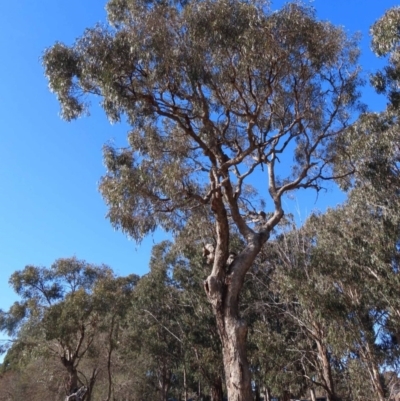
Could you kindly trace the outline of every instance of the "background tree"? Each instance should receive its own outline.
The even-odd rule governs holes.
[[[100,363],[93,358],[97,351],[99,337],[104,330],[104,321],[110,312],[115,325],[116,308],[124,301],[122,297],[106,305],[106,300],[111,298],[112,294],[105,295],[101,288],[107,285],[114,277],[109,267],[92,265],[74,258],[57,260],[50,268],[41,268],[28,265],[24,270],[15,272],[9,281],[22,300],[12,306],[9,311],[1,313],[1,329],[6,331],[17,340],[12,347],[18,351],[25,353],[29,351],[31,357],[38,355],[45,358],[56,358],[63,367],[66,376],[65,391],[67,395],[74,394],[82,385],[86,387],[84,400],[90,401],[97,377],[104,362],[110,361],[106,356]],[[92,358],[91,363],[87,363],[84,370],[82,361]],[[136,278],[132,277],[125,280],[134,284]],[[115,328],[112,324],[109,329],[111,337]]]
[[[97,27],[90,29],[71,47],[58,43],[44,53],[43,62],[50,86],[60,101],[63,117],[70,121],[85,112],[87,106],[82,101],[89,94],[100,95],[103,107],[111,121],[118,121],[124,114],[132,128],[127,149],[104,148],[108,172],[101,182],[101,191],[109,207],[109,217],[113,225],[120,228],[137,240],[160,226],[175,233],[205,209],[214,223],[213,238],[204,238],[214,246],[212,270],[205,284],[206,293],[212,305],[221,339],[228,396],[232,400],[251,400],[250,373],[245,346],[247,327],[239,312],[239,298],[246,273],[283,215],[282,198],[287,192],[300,188],[320,188],[322,182],[333,177],[330,167],[336,156],[331,145],[347,126],[357,101],[358,69],[355,64],[358,52],[353,41],[348,39],[341,29],[317,20],[312,10],[297,4],[290,4],[273,14],[264,3],[229,0],[176,3],[111,0],[107,5],[108,17],[112,29]],[[265,167],[268,214],[262,210],[265,204],[247,184],[248,178]],[[228,270],[227,265],[230,248],[230,235],[233,229],[242,235],[243,247]],[[290,163],[290,168],[282,169],[280,163]]]
[[[138,276],[132,274],[125,277],[119,277],[111,276],[99,281],[93,289],[93,296],[96,307],[101,317],[99,321],[99,334],[95,340],[95,352],[91,351],[90,360],[96,360],[99,367],[100,367],[99,376],[100,383],[96,386],[96,397],[101,397],[106,401],[112,400],[118,398],[118,382],[117,377],[121,375],[119,371],[123,372],[123,367],[120,362],[121,355],[125,350],[121,348],[120,340],[127,326],[127,317],[131,309],[134,296],[134,291],[139,280]]]
[[[181,332],[179,325],[179,309],[178,290],[169,274],[168,251],[168,241],[154,246],[150,262],[150,272],[141,278],[135,290],[132,307],[129,314],[129,327],[127,331],[126,355],[131,360],[135,360],[136,368],[134,381],[132,388],[136,398],[144,397],[156,400],[165,401],[173,395],[180,394],[183,384],[182,378],[178,373],[183,354]]]

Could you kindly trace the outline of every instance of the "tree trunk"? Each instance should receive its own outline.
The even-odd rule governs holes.
[[[84,400],[87,401],[91,401],[92,399],[93,390],[94,388],[97,377],[98,372],[96,368],[94,370],[93,368],[92,374],[89,380],[89,382],[87,388],[87,392],[86,392]]]
[[[83,386],[75,392],[71,394],[68,396],[66,396],[65,401],[82,401],[86,399],[87,392],[87,388],[84,386]]]
[[[261,401],[260,387],[258,383],[256,381],[255,386],[255,401]]]
[[[75,393],[78,389],[78,374],[76,369],[72,369],[67,373],[69,373],[68,388],[68,394],[70,394]]]
[[[68,380],[66,386],[66,391],[68,395],[70,395],[77,392],[78,388],[78,373],[74,363],[75,362],[72,358],[72,360],[65,358],[67,357],[62,357],[61,360],[68,373]]]
[[[210,276],[206,284],[206,291],[212,301],[215,317],[216,315],[217,325],[222,344],[223,359],[227,392],[229,401],[252,401],[251,378],[249,366],[246,353],[247,325],[238,315],[238,301],[232,302],[233,301],[225,292],[230,290],[224,286],[225,288],[215,292],[216,287],[222,285],[214,277]],[[215,302],[215,297],[220,298],[219,302]]]
[[[322,366],[321,367],[322,379],[325,385],[325,389],[327,392],[327,397],[328,401],[337,401],[338,399],[336,395],[335,391],[330,362],[328,356],[328,352],[325,345],[320,341],[316,341],[318,352],[318,357]]]
[[[246,349],[247,329],[246,323],[237,318],[235,318],[228,316],[225,320],[223,347],[223,355],[226,383],[229,401],[252,401],[251,378],[249,366],[247,359]]]
[[[188,399],[187,381],[186,378],[186,367],[185,365],[183,370],[184,390],[184,401],[187,401]]]
[[[271,396],[270,389],[267,387],[265,387],[264,391],[264,395],[265,401],[271,401]]]
[[[371,377],[377,398],[380,401],[384,401],[385,399],[385,393],[382,385],[381,378],[380,374],[376,366],[372,366],[371,369]]]
[[[166,383],[160,390],[160,401],[167,401],[167,398],[169,386]]]
[[[314,388],[310,388],[310,395],[311,401],[316,401],[315,389]]]
[[[223,395],[222,380],[220,376],[218,376],[214,381],[211,387],[211,401],[223,401]]]
[[[365,344],[363,350],[360,354],[361,357],[365,362],[368,367],[368,369],[372,385],[376,395],[378,401],[384,401],[385,397],[385,392],[382,383],[378,365],[374,354],[370,349],[373,348],[373,344],[372,347],[367,339]]]
[[[245,322],[240,319],[238,311],[239,307],[238,297],[232,297],[231,288],[233,283],[229,282],[229,278],[223,283],[215,277],[210,275],[205,284],[206,292],[212,304],[222,345],[223,360],[227,392],[229,401],[252,401],[251,378],[246,352],[247,326]]]
[[[270,231],[266,230],[261,233],[256,233],[248,227],[241,217],[234,196],[232,187],[226,184],[226,198],[230,203],[232,216],[247,243],[246,247],[232,260],[228,264],[230,243],[229,236],[230,228],[226,210],[222,198],[222,191],[216,191],[211,202],[211,208],[217,220],[216,228],[217,240],[215,252],[209,260],[213,260],[213,268],[204,285],[208,299],[212,305],[217,324],[219,334],[222,344],[223,359],[228,401],[252,401],[251,375],[246,353],[247,325],[240,317],[239,308],[239,298],[246,274],[253,264],[264,243],[268,240]],[[271,228],[278,223],[283,214],[278,197],[276,201],[277,209],[267,224]]]
[[[170,370],[166,368],[165,364],[164,363],[160,373],[159,384],[160,397],[160,401],[167,401],[169,388],[170,386],[171,374]]]

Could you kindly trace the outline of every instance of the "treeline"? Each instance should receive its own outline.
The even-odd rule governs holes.
[[[399,135],[395,126],[379,134],[379,149],[370,146],[377,138],[373,132],[365,143],[357,143],[355,149],[363,151],[347,202],[325,214],[314,214],[298,229],[289,215],[283,220],[247,275],[241,301],[241,316],[249,323],[248,356],[251,366],[254,400],[276,397],[312,399],[319,395],[331,400],[389,400],[400,390],[398,377],[400,349],[399,251],[398,246],[400,215],[398,161],[398,152],[393,146],[393,135]],[[200,242],[194,238],[191,246],[187,233],[174,243],[164,242],[154,246],[148,273],[140,278],[135,275],[117,277],[109,267],[92,265],[74,258],[57,260],[50,268],[28,266],[10,276],[10,283],[20,298],[8,311],[1,313],[0,328],[13,338],[1,368],[0,400],[61,400],[85,386],[85,400],[141,401],[150,400],[223,400],[225,394],[222,352],[214,317],[202,286],[210,268]],[[242,245],[238,236],[231,241],[239,250]],[[380,118],[373,117],[367,124],[381,124]]]

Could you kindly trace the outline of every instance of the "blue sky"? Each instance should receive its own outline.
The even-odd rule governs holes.
[[[59,41],[70,44],[88,27],[105,20],[104,1],[84,0],[18,0],[13,2],[4,2],[0,16],[0,77],[0,186],[0,308],[5,310],[17,299],[8,284],[9,277],[14,271],[23,269],[27,264],[49,266],[56,258],[74,256],[92,263],[106,263],[121,275],[132,273],[142,274],[146,272],[151,245],[164,237],[162,233],[147,239],[139,246],[114,230],[105,218],[106,208],[96,186],[104,171],[101,150],[103,144],[110,141],[123,142],[127,128],[120,125],[111,126],[98,108],[93,108],[91,116],[68,124],[59,118],[59,108],[55,96],[49,92],[40,62],[40,57],[44,49]],[[382,65],[369,50],[368,28],[387,9],[398,4],[391,0],[316,0],[311,3],[316,9],[319,18],[344,26],[348,33],[362,32],[362,40],[360,44],[362,49],[361,64],[367,74]],[[317,199],[314,192],[296,194],[296,200],[288,201],[288,206],[304,218],[313,209],[324,209],[329,205],[335,205],[344,198],[333,187],[326,193],[321,193]],[[371,89],[365,88],[364,99],[373,111],[384,108],[385,99],[376,97]],[[285,2],[276,0],[271,7],[277,8]]]

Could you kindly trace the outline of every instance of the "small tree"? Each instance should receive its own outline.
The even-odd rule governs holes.
[[[100,189],[109,207],[108,215],[113,225],[121,229],[138,241],[158,226],[175,233],[187,225],[195,227],[205,212],[213,224],[212,232],[199,232],[199,239],[210,243],[207,249],[212,267],[204,286],[215,315],[222,344],[228,398],[233,401],[252,399],[250,371],[246,355],[247,325],[240,316],[239,298],[246,273],[283,215],[282,198],[287,192],[302,188],[320,188],[322,182],[334,178],[329,165],[335,160],[335,140],[349,124],[350,115],[357,102],[358,69],[355,65],[358,53],[354,41],[348,39],[342,30],[327,22],[317,21],[312,10],[298,4],[288,4],[281,11],[272,13],[264,2],[231,0],[183,2],[128,0],[110,0],[107,6],[110,28],[96,27],[88,30],[70,47],[58,42],[44,53],[43,62],[50,86],[60,101],[63,117],[70,121],[86,112],[85,95],[92,94],[99,96],[110,121],[118,121],[124,114],[132,128],[127,149],[105,148],[104,155],[108,172],[101,182]],[[244,246],[233,261],[228,262],[232,232],[240,233]],[[267,204],[247,182],[256,174],[261,181]]]

